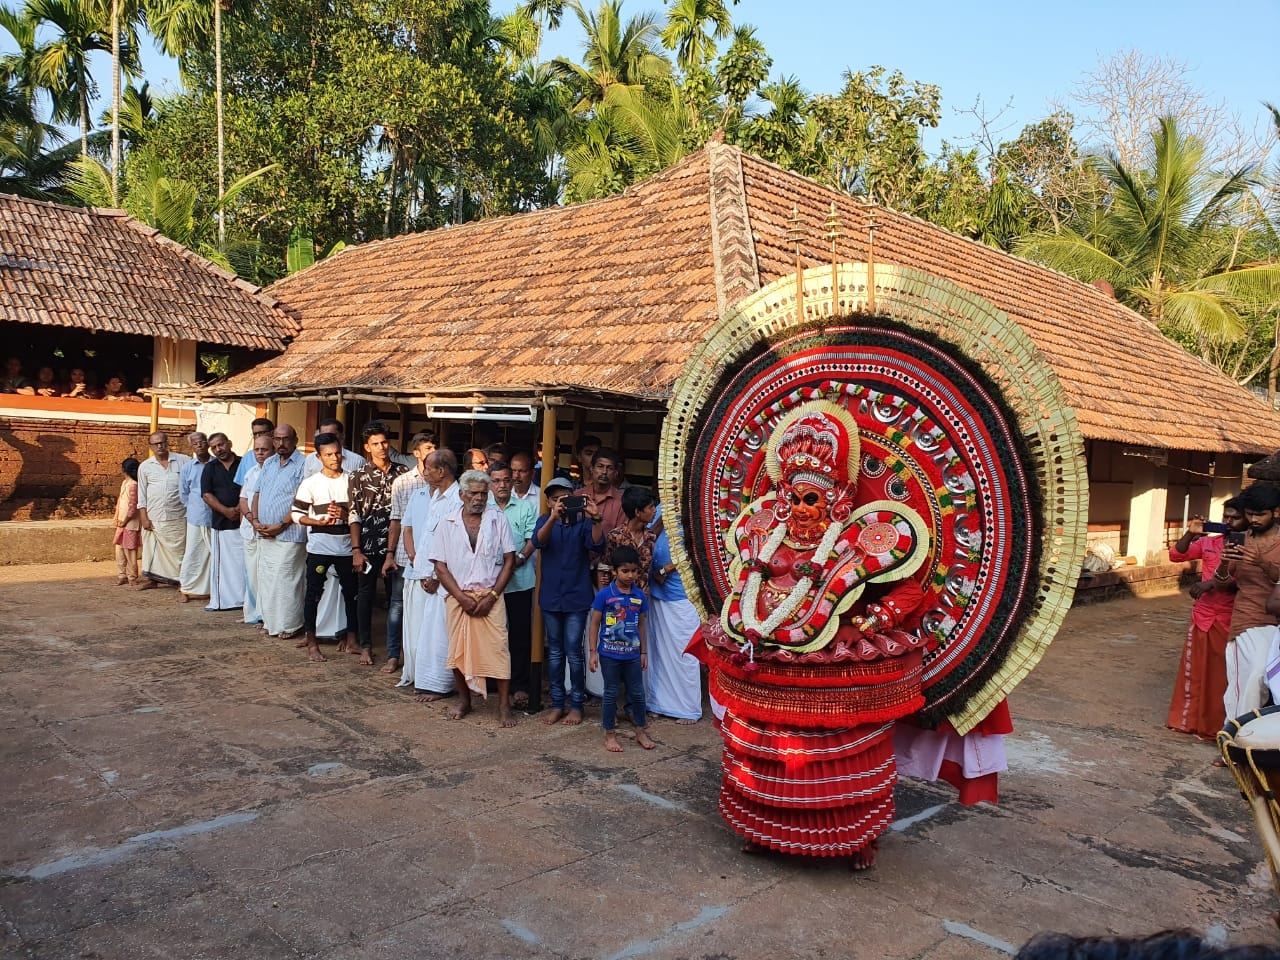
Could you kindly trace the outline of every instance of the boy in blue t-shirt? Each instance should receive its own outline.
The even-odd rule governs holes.
[[[638,553],[632,548],[620,545],[611,552],[610,560],[614,575],[612,582],[597,593],[592,605],[588,636],[596,638],[589,652],[589,668],[592,672],[601,671],[603,679],[602,726],[605,732],[605,746],[609,752],[622,752],[615,730],[619,682],[626,684],[627,706],[636,730],[636,742],[645,749],[653,749],[655,745],[647,733],[647,708],[644,695],[643,670],[647,668],[645,621],[648,610],[648,600],[637,584],[640,568]]]

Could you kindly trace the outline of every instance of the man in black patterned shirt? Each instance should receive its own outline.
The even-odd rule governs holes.
[[[363,446],[368,462],[349,474],[349,497],[351,505],[349,519],[353,566],[358,578],[357,617],[359,644],[365,650],[372,650],[372,617],[378,579],[383,579],[388,600],[394,595],[395,579],[402,573],[397,568],[384,569],[388,546],[392,485],[396,478],[407,472],[407,468],[391,460],[387,426],[381,421],[375,420],[367,423],[362,432]],[[401,642],[399,625],[389,616],[387,634],[387,672],[399,669],[401,658]]]

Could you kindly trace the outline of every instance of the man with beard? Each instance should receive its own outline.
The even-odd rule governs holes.
[[[1261,706],[1266,696],[1265,665],[1278,618],[1267,611],[1267,601],[1280,575],[1280,528],[1276,527],[1275,512],[1280,506],[1280,488],[1257,483],[1241,493],[1237,501],[1250,529],[1243,545],[1229,544],[1224,547],[1221,563],[1214,575],[1216,585],[1229,589],[1234,581],[1236,591],[1226,652],[1227,691],[1224,698],[1225,716],[1230,719],[1237,718]]]
[[[367,424],[362,431],[363,448],[367,458],[365,464],[349,474],[350,532],[353,565],[358,582],[357,613],[359,644],[362,650],[372,650],[372,619],[378,581],[382,579],[389,604],[394,593],[394,582],[400,571],[385,569],[388,545],[393,482],[408,469],[392,461],[386,424],[375,419]],[[387,660],[399,664],[402,656],[399,624],[387,619]]]
[[[236,609],[242,609],[245,595],[245,570],[243,541],[239,530],[241,518],[239,513],[240,487],[234,480],[241,458],[235,454],[226,433],[215,433],[209,438],[210,462],[205,466],[201,479],[202,498],[211,510],[212,526],[210,545],[210,601],[206,609],[214,611]]]

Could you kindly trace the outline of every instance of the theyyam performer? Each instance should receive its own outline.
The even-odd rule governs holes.
[[[1055,378],[1025,334],[998,309],[945,280],[878,263],[869,300],[866,265],[844,263],[780,280],[728,310],[688,361],[675,387],[661,451],[662,499],[680,513],[672,553],[704,621],[689,647],[710,669],[710,690],[724,741],[719,811],[747,849],[847,859],[858,870],[875,864],[878,839],[894,821],[893,792],[899,773],[953,782],[965,803],[997,799],[996,776],[1005,769],[1003,735],[1012,730],[1005,697],[1039,660],[1068,609],[1084,545],[1087,487],[1080,436]]]

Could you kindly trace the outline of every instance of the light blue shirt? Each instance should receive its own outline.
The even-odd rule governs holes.
[[[212,527],[212,508],[202,499],[201,482],[205,466],[209,461],[202,462],[193,458],[182,467],[179,482],[179,492],[186,511],[187,523],[197,527]]]
[[[257,492],[258,502],[257,518],[262,525],[274,525],[290,519],[295,496],[302,479],[304,456],[296,449],[287,462],[282,462],[278,454],[272,455],[263,465],[258,480]],[[275,539],[281,542],[305,543],[307,538],[305,526],[292,522]]]
[[[517,592],[534,589],[536,581],[535,563],[532,553],[528,560],[521,560],[520,556],[527,541],[532,538],[537,518],[537,511],[535,505],[529,501],[518,497],[513,492],[503,512],[511,529],[512,538],[517,556],[513,573],[503,593]],[[491,496],[490,503],[496,506],[496,502]]]

